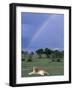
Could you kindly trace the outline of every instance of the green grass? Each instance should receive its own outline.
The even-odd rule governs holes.
[[[25,61],[23,60],[22,59],[21,66],[21,76],[23,77],[27,77],[38,76],[42,76],[40,75],[35,75],[37,74],[33,75],[28,75],[29,72],[33,72],[32,71],[33,66],[37,66],[44,67],[48,69],[49,76],[63,75],[64,75],[64,61],[62,60],[59,62],[55,61],[54,63],[51,59],[45,58],[40,58],[42,59],[36,58],[34,57],[31,62],[27,62],[27,57]]]

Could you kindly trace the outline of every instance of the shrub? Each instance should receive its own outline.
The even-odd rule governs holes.
[[[52,63],[53,62],[56,60],[52,59]]]
[[[26,61],[31,62],[33,60],[30,58]]]
[[[24,59],[21,60],[24,61],[25,61],[25,57]]]
[[[60,62],[60,59],[57,59],[57,62]]]

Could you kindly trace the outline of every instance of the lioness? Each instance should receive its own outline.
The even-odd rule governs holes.
[[[32,72],[28,73],[30,75],[34,74],[45,75],[45,74],[49,75],[48,71],[49,70],[43,67],[33,67],[33,68]]]

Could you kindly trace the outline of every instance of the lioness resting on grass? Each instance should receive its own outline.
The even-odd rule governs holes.
[[[30,75],[34,74],[43,75],[44,77],[45,74],[49,75],[48,70],[46,68],[38,67],[33,67],[33,68],[32,72],[28,73]]]

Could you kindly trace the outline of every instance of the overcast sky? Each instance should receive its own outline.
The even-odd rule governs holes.
[[[21,29],[22,33],[21,37],[22,35],[21,39],[23,40],[21,40],[22,44],[21,42],[22,49],[29,50],[34,50],[40,48],[52,48],[52,49],[56,48],[60,49],[64,49],[64,15],[62,14],[57,14],[41,13],[32,13],[22,12],[21,15]]]

